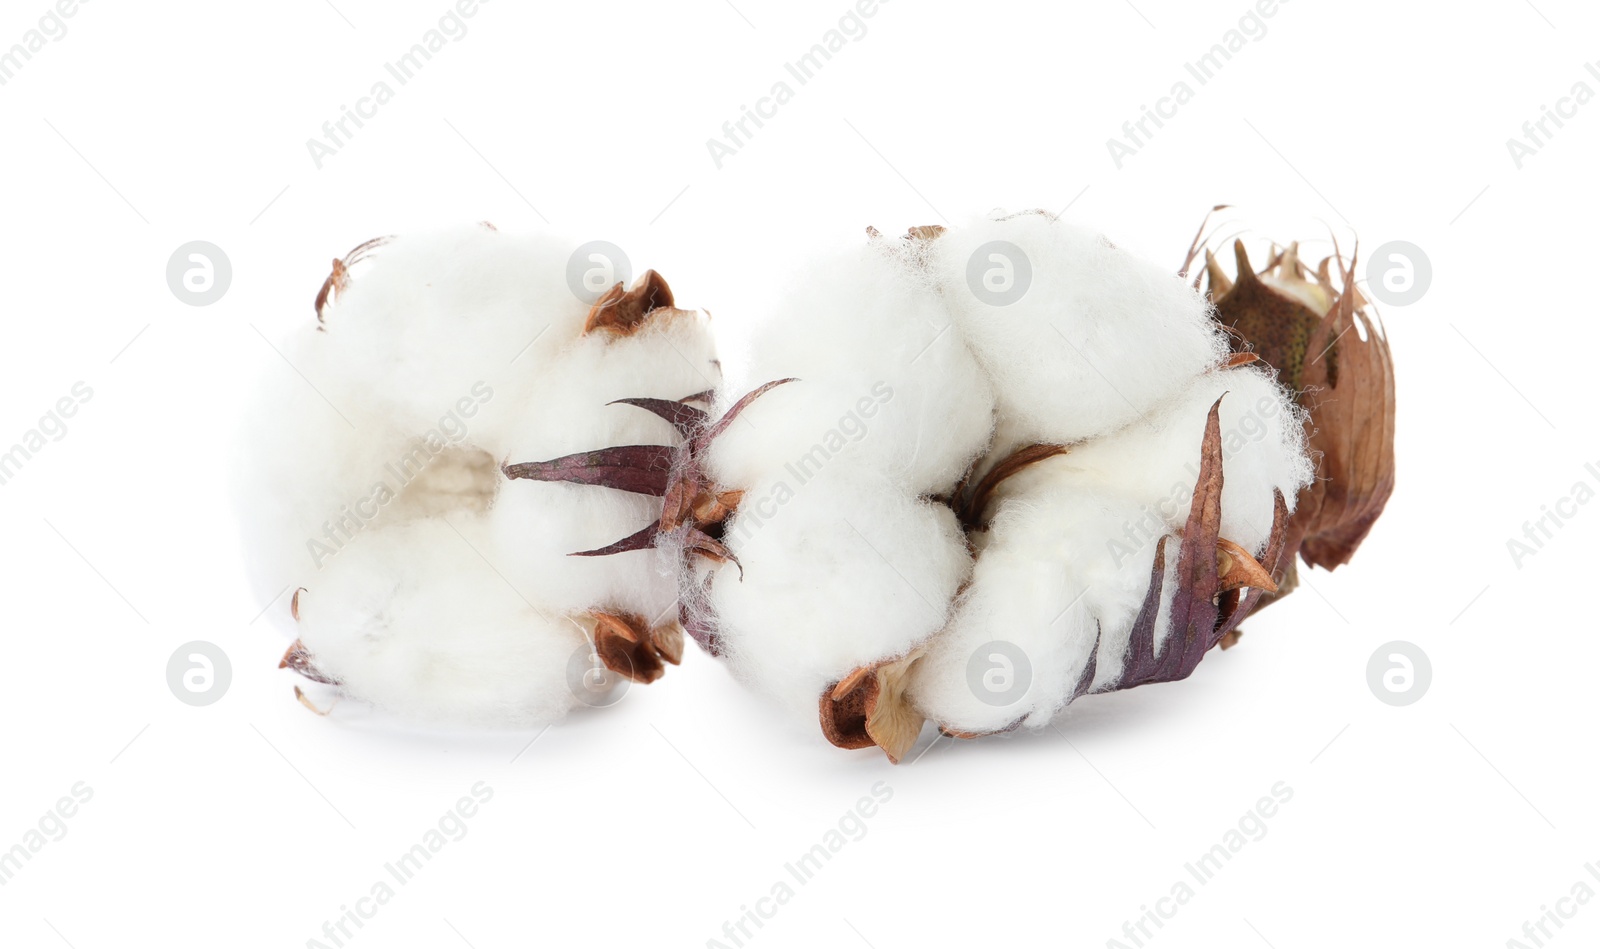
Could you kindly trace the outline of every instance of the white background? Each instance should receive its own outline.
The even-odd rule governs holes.
[[[879,780],[893,799],[747,946],[1106,946],[1280,780],[1294,798],[1147,946],[1503,946],[1600,861],[1592,772],[1596,503],[1518,566],[1506,545],[1600,463],[1590,395],[1600,334],[1592,288],[1600,102],[1586,105],[1518,170],[1504,143],[1587,75],[1600,15],[1578,0],[1292,2],[1119,171],[1105,145],[1248,12],[1247,0],[937,3],[894,0],[719,171],[705,146],[847,12],[846,0],[551,4],[492,3],[320,171],[304,144],[440,19],[447,0],[120,4],[97,0],[0,88],[0,272],[7,302],[0,360],[0,447],[9,446],[80,379],[94,390],[68,428],[0,489],[4,648],[0,850],[17,842],[79,780],[94,798],[0,890],[0,944],[38,946],[306,946],[479,780],[494,799],[348,946],[706,946]],[[1227,200],[1261,239],[1359,234],[1365,247],[1407,239],[1431,257],[1434,283],[1419,304],[1385,310],[1400,383],[1399,491],[1355,563],[1335,574],[1304,571],[1301,591],[1247,624],[1244,642],[1181,683],[1086,699],[1044,732],[961,744],[925,732],[912,765],[834,749],[742,688],[700,652],[607,712],[574,715],[545,733],[422,734],[345,705],[323,720],[297,705],[277,660],[287,641],[286,605],[251,592],[226,482],[241,404],[262,375],[290,371],[269,345],[306,320],[331,258],[380,233],[476,219],[615,242],[737,333],[720,297],[779,277],[807,248],[1001,208],[1057,210],[1175,268],[1204,210]],[[218,643],[232,659],[232,689],[205,709],[178,703],[164,680],[169,654],[196,638]],[[214,241],[232,258],[233,286],[216,305],[188,307],[167,288],[166,259],[189,240]],[[1433,686],[1418,704],[1394,709],[1369,693],[1365,665],[1376,648],[1399,638],[1432,657]],[[46,0],[7,0],[0,14],[0,49],[35,27]],[[1585,905],[1552,943],[1600,941],[1600,904]]]

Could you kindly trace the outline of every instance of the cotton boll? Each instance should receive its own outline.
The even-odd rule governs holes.
[[[929,254],[947,304],[965,338],[993,380],[1000,415],[1010,417],[1026,442],[1067,444],[1114,431],[1180,391],[1196,375],[1219,362],[1227,348],[1204,300],[1174,274],[1114,246],[1097,234],[1039,213],[983,220],[948,230],[930,243]]]
[[[959,526],[949,508],[916,500],[882,477],[830,469],[803,484],[783,474],[751,486],[722,540],[739,560],[716,570],[709,597],[727,659],[735,673],[804,715],[814,716],[823,690],[858,667],[905,654],[945,624],[948,606],[971,566]]]
[[[298,602],[301,640],[319,671],[340,681],[346,692],[408,719],[479,725],[534,726],[557,718],[578,702],[567,680],[569,661],[586,643],[582,628],[560,615],[538,611],[475,553],[470,544],[483,544],[482,525],[469,520],[460,525],[470,542],[442,521],[432,520],[376,530],[355,540],[325,567]]]
[[[878,472],[915,493],[944,493],[956,482],[987,441],[992,422],[992,399],[987,381],[917,261],[880,237],[863,246],[825,257],[795,276],[761,324],[722,399],[724,405],[764,382],[790,377],[799,380],[765,395],[714,445],[712,467],[729,483],[749,483],[789,465],[806,474],[822,465],[847,464],[860,470]]]
[[[613,401],[634,396],[679,399],[716,386],[717,364],[705,317],[673,308],[664,282],[652,281],[597,320],[565,284],[570,243],[546,237],[515,238],[477,225],[436,234],[391,239],[356,265],[325,310],[283,349],[296,372],[274,375],[268,399],[256,410],[243,483],[251,557],[274,583],[304,587],[296,632],[316,674],[337,677],[346,693],[413,717],[518,724],[552,718],[573,703],[565,668],[597,611],[649,623],[650,643],[667,649],[636,670],[646,682],[676,657],[670,623],[677,583],[659,551],[645,550],[608,558],[570,556],[626,536],[661,517],[660,499],[585,486],[507,481],[500,465],[613,445],[671,443],[677,434],[655,414]]]
[[[529,380],[538,379],[580,331],[588,308],[564,283],[569,243],[552,237],[514,237],[477,224],[429,234],[394,237],[364,255],[316,322],[310,318],[281,348],[289,365],[273,371],[250,416],[241,480],[251,558],[263,565],[264,586],[289,582],[297,571],[320,565],[319,547],[338,547],[351,532],[454,508],[483,510],[492,502],[501,481],[493,467],[511,447],[509,436],[527,423]]]

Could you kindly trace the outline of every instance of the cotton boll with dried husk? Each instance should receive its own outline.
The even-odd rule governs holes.
[[[936,233],[925,252],[957,326],[991,378],[999,413],[1009,433],[1007,448],[1033,443],[1068,444],[1117,430],[1182,390],[1189,380],[1218,363],[1227,346],[1202,297],[1171,272],[1118,247],[1094,232],[1037,212],[987,218]]]
[[[277,582],[301,587],[302,617],[285,665],[406,717],[520,725],[562,712],[576,701],[567,661],[586,644],[617,673],[649,682],[681,654],[681,634],[670,614],[675,584],[652,556],[609,561],[569,557],[610,528],[659,514],[660,501],[510,482],[500,463],[514,452],[581,444],[617,444],[661,434],[659,421],[626,406],[607,406],[621,392],[690,396],[714,384],[716,366],[704,318],[674,308],[670,291],[658,275],[647,273],[630,289],[619,284],[594,301],[581,299],[567,283],[567,265],[575,244],[547,237],[515,238],[482,226],[371,242],[337,263],[317,302],[317,319],[283,349],[297,373],[282,375],[257,412],[246,475],[247,540],[252,558]],[[431,665],[445,670],[408,701],[405,693]]]
[[[962,340],[912,245],[876,237],[858,247],[826,254],[788,279],[773,308],[761,315],[749,347],[732,372],[725,402],[771,379],[794,378],[799,381],[768,393],[710,447],[709,462],[727,484],[750,484],[789,465],[804,476],[824,466],[844,465],[882,474],[913,493],[947,493],[987,444],[992,424],[992,401],[986,376]]]

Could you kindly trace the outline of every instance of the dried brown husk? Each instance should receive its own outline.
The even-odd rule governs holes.
[[[1234,352],[1255,354],[1274,368],[1306,411],[1308,446],[1317,467],[1314,481],[1299,494],[1288,530],[1289,567],[1280,596],[1294,588],[1293,558],[1295,553],[1309,565],[1332,569],[1349,562],[1384,509],[1395,485],[1395,382],[1392,355],[1386,335],[1355,284],[1356,256],[1347,263],[1337,249],[1312,272],[1301,260],[1297,243],[1275,251],[1260,273],[1252,267],[1242,242],[1234,241],[1235,273],[1231,279],[1209,249],[1205,249],[1205,277],[1220,323],[1229,330]],[[1185,269],[1202,247],[1198,237]]]
[[[904,656],[860,667],[824,691],[819,701],[819,719],[824,736],[834,745],[848,750],[879,746],[892,763],[899,763],[917,740],[925,719],[907,699],[906,688],[911,668],[923,656],[920,647]]]
[[[642,616],[632,613],[591,611],[595,652],[607,669],[633,681],[646,684],[656,681],[664,674],[665,664],[680,665],[683,652],[683,631],[675,621],[654,627]]]

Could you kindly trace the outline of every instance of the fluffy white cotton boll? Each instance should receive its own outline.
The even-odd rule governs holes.
[[[431,233],[395,237],[365,253],[324,310],[324,326],[310,318],[281,348],[290,366],[273,367],[245,428],[249,441],[241,480],[251,558],[267,567],[266,585],[290,582],[284,571],[320,565],[319,547],[338,546],[352,530],[405,520],[460,501],[476,511],[486,508],[500,485],[492,464],[513,446],[509,438],[539,413],[527,398],[530,386],[580,333],[588,308],[566,285],[565,268],[572,244],[554,237],[516,237],[477,224]],[[441,497],[442,492],[476,497]]]
[[[1117,434],[1073,447],[1062,461],[1066,469],[1075,473],[1077,487],[1127,499],[1141,506],[1129,538],[1153,537],[1157,530],[1179,531],[1188,518],[1194,485],[1200,469],[1202,439],[1210,407],[1221,399],[1218,414],[1222,445],[1224,482],[1221,503],[1221,535],[1259,556],[1271,531],[1274,488],[1281,492],[1291,513],[1300,489],[1311,481],[1312,467],[1305,449],[1303,413],[1268,371],[1248,366],[1210,372],[1194,379],[1179,396]]]
[[[911,667],[909,696],[919,712],[953,730],[972,733],[996,732],[1019,722],[1037,728],[1047,723],[1054,712],[1072,698],[1102,632],[1110,630],[1100,654],[1115,653],[1118,627],[1125,650],[1128,630],[1147,589],[1153,544],[1141,555],[1118,555],[1108,542],[1121,537],[1124,526],[1140,516],[1137,504],[1088,491],[1058,457],[1042,461],[1009,480],[966,591],[949,626],[934,638],[923,658]]]
[[[407,719],[477,725],[533,726],[558,718],[578,701],[567,680],[569,660],[586,642],[582,629],[566,618],[534,609],[468,546],[468,541],[442,521],[425,521],[375,530],[356,539],[319,573],[314,587],[299,595],[299,636],[321,672],[340,681],[347,692]],[[458,525],[475,544],[486,544],[481,524],[470,518]]]
[[[1041,214],[1027,213],[1003,218],[991,218],[950,229],[931,242],[929,251],[945,300],[965,338],[993,380],[1000,415],[1010,417],[1023,438],[1030,442],[1066,444],[1114,431],[1180,391],[1191,378],[1219,362],[1227,350],[1224,337],[1210,317],[1207,302],[1172,272],[1113,246],[1101,235]]]
[[[986,444],[992,424],[993,401],[987,381],[919,264],[902,245],[878,237],[865,245],[822,258],[792,279],[761,323],[721,395],[724,408],[747,391],[774,379],[799,379],[763,395],[713,446],[714,467],[731,483],[748,483],[791,465],[802,471],[840,464],[880,473],[916,493],[940,493],[951,488]]]
[[[815,716],[822,691],[860,666],[905,654],[946,623],[949,604],[971,568],[963,537],[952,512],[944,506],[919,501],[881,477],[830,469],[804,484],[782,475],[750,486],[723,539],[744,569],[729,563],[716,570],[709,598],[726,657],[735,673],[804,715]]]
[[[572,243],[545,237],[518,238],[476,225],[436,234],[394,238],[364,256],[326,308],[322,327],[311,320],[283,350],[294,368],[271,376],[268,397],[253,411],[242,492],[246,540],[265,597],[288,585],[303,588],[298,635],[314,670],[341,679],[345,693],[416,717],[517,724],[552,717],[571,703],[564,676],[588,613],[602,611],[669,622],[677,586],[662,552],[647,550],[606,557],[572,557],[572,553],[605,546],[660,518],[660,499],[593,486],[506,479],[500,465],[628,444],[674,444],[678,436],[663,419],[635,406],[607,404],[629,397],[679,399],[715,387],[719,372],[705,317],[667,307],[664,283],[617,302],[619,316],[585,331],[591,309],[565,282]],[[428,681],[414,701],[403,697],[419,677]],[[360,645],[381,641],[394,647],[363,653]]]

